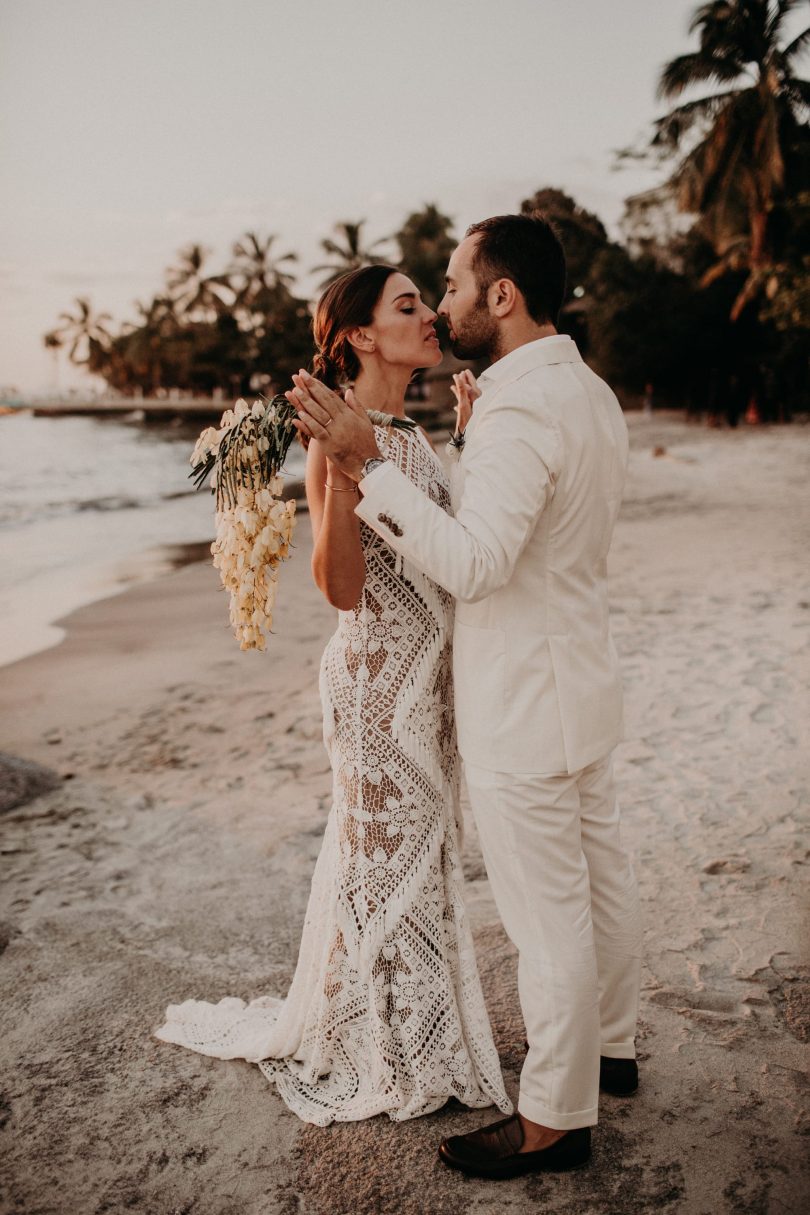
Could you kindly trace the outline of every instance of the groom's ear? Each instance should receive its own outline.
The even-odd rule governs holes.
[[[347,339],[353,348],[364,353],[372,353],[375,348],[374,338],[368,333],[368,330],[362,327],[356,327],[347,334]]]
[[[514,282],[507,278],[501,278],[491,284],[488,293],[488,300],[491,310],[495,316],[506,317],[514,311],[519,299],[519,292]]]

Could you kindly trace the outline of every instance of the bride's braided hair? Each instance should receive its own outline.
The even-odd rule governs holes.
[[[320,298],[316,307],[313,328],[316,350],[312,363],[312,375],[335,391],[356,379],[360,369],[359,360],[348,339],[348,334],[357,327],[371,324],[374,311],[390,274],[397,273],[396,268],[386,265],[371,265],[348,272],[332,282]]]

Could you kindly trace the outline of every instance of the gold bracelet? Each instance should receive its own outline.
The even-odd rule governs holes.
[[[357,493],[357,486],[355,485],[351,487],[340,487],[334,486],[327,482],[324,483],[326,488],[335,492],[350,492]]]

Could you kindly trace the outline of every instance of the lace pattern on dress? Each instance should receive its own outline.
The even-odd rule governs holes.
[[[453,607],[451,597],[364,524],[360,525],[367,577],[356,609],[339,613],[337,630],[326,647],[320,670],[325,742],[333,769],[333,803],[313,878],[296,973],[285,1001],[262,997],[248,1004],[230,997],[215,1005],[192,1001],[172,1007],[156,1036],[220,1058],[250,1058],[273,1081],[288,1106],[306,1121],[322,1125],[385,1113],[399,1121],[437,1110],[451,1096],[475,1108],[492,1104],[511,1113],[483,1000],[463,898],[451,662]],[[401,470],[446,511],[450,509],[449,485],[441,464],[421,434],[377,428],[378,443]]]

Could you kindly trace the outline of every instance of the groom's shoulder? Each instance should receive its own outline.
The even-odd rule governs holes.
[[[559,374],[559,365],[541,365],[525,369],[494,387],[489,403],[492,408],[524,410],[536,417],[553,416],[557,412],[565,398],[564,384]]]
[[[587,397],[602,396],[615,400],[615,394],[608,384],[583,360],[579,358],[574,362],[554,362],[537,365],[524,369],[521,373],[497,386],[494,396],[505,401],[511,399],[527,403],[542,401],[549,409],[564,409],[566,401],[577,396]]]
[[[543,419],[552,420],[556,413],[553,389],[546,378],[541,376],[535,371],[529,371],[497,386],[486,403],[486,413],[494,416],[499,415],[502,419],[509,415],[513,415],[515,420],[526,419],[519,424],[524,425],[526,420],[539,421]]]
[[[561,449],[567,448],[569,439],[577,443],[593,428],[588,424],[596,416],[609,415],[613,429],[620,427],[626,429],[620,404],[609,385],[581,360],[576,365],[576,373],[572,375],[570,364],[552,363],[522,369],[521,373],[497,385],[482,412],[489,415],[491,423],[503,429],[518,429],[525,437],[534,436],[538,442],[547,443],[552,435]]]

